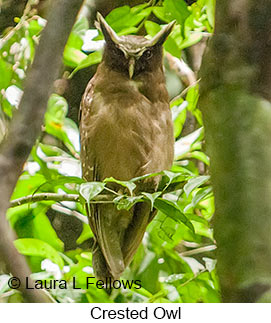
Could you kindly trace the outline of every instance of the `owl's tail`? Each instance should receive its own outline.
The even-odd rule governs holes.
[[[152,217],[149,203],[137,203],[131,210],[131,215],[128,211],[123,212],[116,209],[115,205],[94,205],[92,209],[90,220],[90,224],[96,238],[97,242],[93,252],[93,266],[95,275],[97,279],[105,280],[110,277],[114,279],[119,279],[125,268],[129,265],[141,242],[145,232],[146,228]]]
[[[118,279],[124,270],[125,268],[121,247],[120,230],[118,220],[118,215],[119,211],[117,211],[114,205],[98,205],[93,208],[93,210],[90,221],[97,240],[97,247],[93,254],[93,265],[96,277],[102,279],[102,278],[111,277],[114,279]]]
[[[113,278],[112,275],[109,270],[107,264],[100,247],[97,243],[92,253],[92,264],[94,271],[95,277],[99,280],[103,280],[105,283],[106,279],[107,278]]]
[[[132,221],[127,229],[125,233],[124,241],[122,249],[124,259],[125,267],[129,265],[140,244],[141,243],[148,224],[151,218],[150,216],[151,212],[150,211],[150,207],[148,203],[140,203],[142,202],[136,204],[134,208],[134,212]]]

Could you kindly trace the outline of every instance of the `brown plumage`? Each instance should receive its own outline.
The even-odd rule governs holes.
[[[174,143],[173,130],[168,94],[166,88],[162,60],[162,45],[175,23],[169,24],[155,36],[151,41],[141,36],[118,36],[98,13],[98,23],[106,41],[102,62],[99,66],[95,75],[89,83],[82,98],[80,110],[81,118],[80,126],[81,146],[81,160],[84,178],[88,181],[101,181],[108,177],[113,177],[119,180],[126,180],[146,174],[160,171],[171,167],[173,160],[173,147]],[[107,277],[119,278],[125,268],[131,261],[142,239],[147,226],[153,216],[148,203],[138,203],[128,211],[124,210],[118,211],[113,204],[93,205],[90,211],[89,220],[96,242],[93,254],[93,266],[96,277],[100,279]],[[157,178],[151,178],[141,184],[136,190],[154,192],[157,187]],[[113,189],[120,189],[113,185]]]

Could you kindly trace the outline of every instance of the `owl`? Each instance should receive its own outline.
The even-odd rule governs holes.
[[[151,39],[136,35],[118,36],[101,15],[97,14],[97,21],[105,40],[103,56],[96,73],[87,86],[82,98],[80,108],[80,129],[81,159],[83,178],[88,181],[102,181],[106,178],[112,177],[118,180],[126,181],[139,176],[160,171],[171,168],[173,162],[174,146],[173,126],[163,67],[163,44],[173,27],[174,22],[167,25]],[[118,279],[131,261],[141,242],[147,226],[155,215],[148,202],[139,202],[129,210],[118,210],[114,204],[93,204],[88,212],[90,226],[94,234],[95,240],[92,262],[96,278],[104,280],[108,277]],[[151,177],[140,183],[137,187],[137,192],[154,192],[157,188],[159,178]],[[121,189],[116,183],[111,188],[117,191]]]

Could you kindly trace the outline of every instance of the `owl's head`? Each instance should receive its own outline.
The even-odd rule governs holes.
[[[112,69],[128,76],[131,78],[135,77],[141,73],[146,72],[151,72],[155,69],[161,67],[162,63],[162,45],[172,30],[175,23],[175,20],[167,25],[150,40],[142,36],[136,36],[132,35],[124,36],[118,36],[112,28],[107,23],[99,12],[97,16],[99,27],[104,36],[106,44],[104,50],[103,61]]]

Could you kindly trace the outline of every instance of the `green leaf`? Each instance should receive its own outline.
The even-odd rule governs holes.
[[[106,16],[106,20],[111,27],[118,33],[127,28],[135,26],[141,22],[144,18],[145,17],[149,15],[152,9],[148,8],[144,9],[143,6],[141,11],[139,6],[136,10],[131,10],[129,6],[125,6],[119,7],[113,10]]]
[[[19,179],[13,192],[11,200],[19,198],[23,196],[29,195],[35,192],[35,190],[41,186],[44,182],[46,178],[42,175],[38,173],[32,176],[26,173],[24,173]]]
[[[203,127],[196,129],[195,131],[184,137],[182,137],[175,142],[175,160],[180,159],[191,150],[191,146],[198,140],[203,137]]]
[[[175,57],[180,58],[181,54],[181,51],[176,42],[174,38],[170,36],[169,36],[165,42],[164,45],[165,50]]]
[[[181,53],[180,49],[179,48],[174,39],[173,39],[170,35],[165,42],[164,45],[165,50],[172,54],[173,56],[180,57]],[[154,36],[161,30],[161,26],[156,23],[150,21],[146,21],[145,24],[146,31],[147,31],[149,35]]]
[[[176,19],[179,24],[183,26],[184,22],[186,19],[190,14],[189,10],[187,8],[185,1],[181,0],[175,1],[177,0],[165,0],[163,4],[166,12],[170,13],[172,20]]]
[[[63,251],[64,249],[64,244],[58,237],[55,231],[52,226],[50,221],[45,213],[48,207],[41,206],[39,205],[40,206],[33,209],[34,217],[32,222],[33,224],[33,236],[38,239],[47,243],[58,251]]]
[[[168,23],[173,20],[172,17],[171,13],[165,10],[165,7],[153,7],[153,12],[159,19]]]
[[[127,17],[130,17],[131,11],[130,7],[126,5],[114,9],[106,16],[106,20],[111,27],[117,32],[122,29],[122,28],[127,26],[128,23],[129,26],[129,21],[127,22]]]
[[[108,178],[107,177],[104,181],[104,183],[113,182],[118,184],[122,186],[127,188],[129,191],[131,196],[133,191],[136,187],[136,183],[135,185],[132,181],[122,181],[115,179],[112,177]]]
[[[11,83],[12,76],[14,72],[13,73],[12,65],[6,62],[2,59],[0,59],[0,76],[1,74],[0,81],[0,90],[8,88]]]
[[[137,293],[145,297],[150,298],[152,297],[152,294],[147,290],[142,287],[140,289],[136,289],[133,285],[131,289],[134,293]]]
[[[177,138],[181,133],[184,124],[186,119],[186,115],[187,101],[183,101],[180,105],[176,105],[171,108],[173,118],[174,126],[174,137]]]
[[[1,101],[1,107],[4,113],[10,118],[12,118],[13,110],[14,108],[13,107],[6,98],[4,99],[3,100],[3,96],[1,99],[2,103]]]
[[[14,241],[14,244],[17,249],[21,254],[29,256],[38,256],[43,258],[47,258],[49,259],[56,264],[62,269],[64,265],[64,262],[62,258],[56,250],[46,242],[36,239],[30,238],[27,238],[23,239],[18,239]]]
[[[52,94],[49,99],[48,104],[47,110],[45,115],[45,119],[46,123],[62,123],[68,111],[68,105],[66,100],[61,96],[56,94]]]
[[[129,197],[123,195],[121,196],[116,197],[113,201],[117,206],[117,209],[120,210],[124,209],[128,211],[133,205],[140,201],[142,201],[142,196]]]
[[[183,274],[173,274],[169,276],[168,276],[165,281],[165,283],[172,283],[183,279],[186,276]]]
[[[171,201],[165,199],[159,198],[157,198],[154,203],[155,208],[156,208],[166,215],[173,219],[173,220],[177,222],[181,222],[187,226],[193,232],[194,232],[194,228],[192,224],[189,220],[183,213],[178,206],[178,205]]]
[[[210,179],[210,177],[209,175],[206,175],[202,176],[198,176],[191,179],[185,184],[184,189],[184,193],[185,191],[187,198],[191,192],[196,188],[197,188],[206,182]]]
[[[192,111],[194,111],[196,109],[199,96],[199,85],[197,84],[193,86],[188,90],[186,97],[186,99],[188,103],[187,110]]]
[[[184,49],[192,46],[197,43],[201,40],[203,36],[202,32],[191,32],[187,38],[182,41],[179,47],[180,49]]]
[[[82,17],[78,19],[73,27],[72,31],[69,36],[64,52],[64,61],[66,65],[71,66],[76,65],[80,62],[80,57],[84,57],[82,55],[81,49],[83,44],[83,37],[85,34],[89,26],[88,27],[88,22],[86,17]]]
[[[215,4],[216,0],[205,0],[206,2],[206,9],[208,20],[212,28],[214,27],[215,17]]]
[[[105,184],[100,182],[88,182],[80,185],[80,189],[79,191],[81,196],[89,203],[90,199],[91,200],[100,193],[104,190]]]
[[[206,154],[201,151],[193,151],[188,154],[189,158],[194,158],[199,160],[203,162],[207,165],[209,166],[210,164],[209,158]]]
[[[205,265],[206,269],[210,272],[212,272],[215,268],[217,261],[218,260],[206,257],[204,257],[202,259],[205,263]]]
[[[76,155],[76,152],[79,153],[80,149],[79,141],[80,143],[78,127],[76,123],[71,119],[66,117],[64,120],[63,126],[62,129],[62,140],[65,145],[69,150],[73,156]]]
[[[88,29],[89,27],[88,20],[84,15],[77,20],[72,29],[72,32],[77,34],[78,35],[82,37]]]
[[[201,189],[195,194],[195,195],[192,200],[192,205],[195,207],[198,203],[207,198],[207,195],[208,197],[211,192],[212,194],[212,187],[205,187]]]
[[[87,55],[85,54],[80,50],[76,48],[70,47],[66,45],[65,50],[64,48],[63,60],[64,64],[70,67],[77,67],[83,60],[87,58]]]
[[[184,181],[183,175],[178,172],[173,172],[165,170],[164,172],[163,170],[164,175],[166,175],[169,179],[168,183],[167,181],[167,186],[171,184],[175,179],[180,178],[181,178],[181,181]]]
[[[145,20],[144,26],[145,24],[145,28],[148,34],[152,36],[152,37],[156,35],[161,29],[161,26],[160,28],[159,24],[147,20],[146,22]]]
[[[58,156],[65,155],[65,152],[61,149],[55,146],[48,145],[46,144],[40,143],[38,144],[39,146],[46,156]],[[68,157],[68,154],[67,155]]]
[[[155,200],[162,194],[162,192],[158,192],[150,193],[143,192],[142,194],[145,198],[151,202],[151,212],[153,209]]]
[[[149,6],[149,3],[142,3],[144,4],[140,4],[135,6],[131,8],[131,12],[132,14],[136,14],[140,12],[142,12],[142,10]],[[148,8],[151,9],[153,8]]]
[[[197,105],[199,97],[199,84],[196,84],[190,88],[187,94],[186,99],[188,103],[188,105],[187,110],[191,111],[197,120],[197,121],[201,126],[202,124],[202,115],[201,111],[197,108]]]
[[[65,145],[74,156],[76,152],[75,146],[71,140],[75,137],[75,131],[78,135],[78,130],[77,126],[74,121],[66,117],[68,110],[68,106],[67,102],[63,97],[56,94],[52,94],[48,102],[48,107],[45,116],[45,126],[46,132],[50,134],[63,141]],[[70,132],[68,131],[73,131],[73,136],[70,140]],[[79,134],[78,139],[79,141]]]
[[[24,205],[17,206],[13,208],[9,208],[7,211],[7,218],[12,228],[14,228],[17,222],[18,221],[19,221],[23,218],[30,216],[33,218],[32,214],[33,208],[31,205],[27,204],[22,204]]]
[[[69,77],[69,78],[73,77],[73,76],[77,71],[92,65],[100,63],[100,62],[102,58],[102,53],[99,51],[98,51],[90,54],[78,64],[78,65],[73,71]]]
[[[150,251],[150,252],[146,254],[142,261],[141,260],[140,266],[137,272],[138,275],[144,272],[147,268],[148,267],[152,264],[153,260],[156,258],[156,254],[154,252]]]
[[[83,44],[83,39],[77,34],[73,32],[72,31],[67,42],[66,47],[73,48],[78,50],[81,51],[81,48]]]
[[[58,177],[54,179],[54,185],[57,186],[68,183],[80,184],[85,183],[85,179],[84,181],[82,178],[74,176],[58,176]]]
[[[145,174],[141,176],[136,177],[130,180],[130,182],[144,181],[143,180],[145,179],[157,176],[162,174],[164,172],[158,172],[160,173],[155,173]]]
[[[31,20],[29,23],[28,30],[30,37],[31,37],[35,36],[39,34],[43,28],[38,22],[37,20]]]
[[[138,28],[136,27],[128,27],[124,29],[119,32],[118,35],[121,36],[125,35],[136,34],[138,30]]]
[[[89,225],[84,223],[83,224],[83,229],[80,235],[76,241],[77,244],[81,244],[85,241],[94,236],[93,235],[93,234],[91,230]]]
[[[201,216],[197,215],[196,215],[193,213],[186,213],[186,216],[190,219],[188,220],[193,221],[201,223],[208,227],[209,224],[207,220]]]
[[[60,186],[62,186],[66,184],[81,184],[86,182],[81,178],[73,176],[62,176],[58,175],[57,177],[54,177],[54,179],[47,181],[43,181],[43,183],[37,187],[33,194],[33,195],[39,191],[44,191],[42,192],[49,191],[54,191],[54,189]]]

